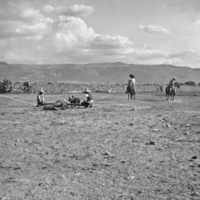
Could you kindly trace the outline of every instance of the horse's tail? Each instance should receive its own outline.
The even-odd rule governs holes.
[[[128,85],[127,84],[123,86],[125,87],[123,88],[126,95],[128,92]]]

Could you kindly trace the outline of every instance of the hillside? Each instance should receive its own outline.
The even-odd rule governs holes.
[[[84,64],[80,64],[40,65],[13,64],[8,64],[4,62],[0,62],[0,80],[3,80],[4,78],[9,79],[13,81],[25,81],[27,80],[41,82],[100,82],[126,83],[128,78],[128,74],[134,74],[136,77],[137,83],[153,83],[164,84],[168,83],[169,79],[175,76],[179,82],[193,81],[199,84],[200,80],[200,69],[194,69],[186,67],[179,67],[168,65],[140,65],[120,63],[100,63]]]

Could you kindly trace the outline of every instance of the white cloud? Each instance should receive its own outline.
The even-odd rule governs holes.
[[[143,50],[135,50],[134,52],[137,58],[138,59],[145,60],[149,60],[157,58],[168,58],[170,54],[166,52],[161,51],[152,49],[148,50],[149,49],[145,50],[147,49]]]
[[[153,25],[149,25],[145,26],[141,25],[139,27],[140,30],[150,33],[155,33],[166,34],[170,34],[170,31],[168,29],[158,26]]]
[[[92,28],[88,27],[86,23],[81,19],[76,17],[69,17],[61,16],[55,21],[54,22],[52,30],[51,39],[55,44],[56,49],[58,49],[60,53],[61,51],[65,52],[70,50],[68,49],[77,48],[87,48],[88,45],[97,35]]]
[[[69,7],[54,7],[50,5],[46,5],[43,10],[36,9],[30,4],[11,4],[5,1],[4,2],[4,6],[0,8],[0,24],[1,28],[0,37],[0,59],[9,62],[32,63],[80,63],[118,61],[137,63],[154,62],[163,62],[178,61],[185,52],[176,52],[174,53],[145,48],[137,49],[133,47],[133,42],[127,37],[119,35],[102,35],[95,32],[93,28],[88,26],[80,17],[89,14],[93,11],[93,7],[81,5],[76,5]],[[140,27],[141,30],[162,33],[169,33],[166,29],[150,25],[147,27]],[[10,10],[9,14],[4,9]]]
[[[42,38],[50,33],[51,33],[51,22],[46,19],[42,19],[44,20],[36,21],[33,23],[26,23],[22,21],[12,21],[10,22],[0,21],[1,30],[0,35],[0,39],[3,39],[8,38],[6,39],[13,38],[21,37],[28,38]]]
[[[196,26],[199,26],[200,24],[200,20],[198,20],[194,22],[195,27]]]
[[[117,52],[115,49],[126,48],[132,45],[131,41],[126,37],[119,36],[101,35],[97,33],[82,20],[81,18],[72,16],[61,15],[57,16],[49,14],[54,11],[60,14],[65,11],[74,15],[77,15],[89,13],[89,7],[74,5],[68,10],[63,10],[60,8],[54,8],[51,6],[45,6],[45,11],[49,13],[48,17],[41,12],[30,7],[26,7],[20,11],[21,14],[17,21],[10,20],[2,21],[0,22],[3,30],[0,34],[0,40],[7,40],[7,44],[9,44],[10,49],[7,49],[6,59],[10,58],[11,61],[16,61],[18,56],[20,60],[28,60],[33,61],[35,56],[35,60],[43,62],[51,58],[53,63],[60,59],[61,62],[66,61],[70,61],[78,55],[83,58],[76,57],[77,62],[79,62],[85,58],[95,58],[96,55],[100,57],[104,56],[113,55]],[[31,21],[27,21],[27,19],[31,19]],[[20,45],[21,41],[24,45]],[[21,49],[19,51],[19,44]]]
[[[159,50],[151,49],[132,49],[132,52],[131,53],[139,60],[144,60],[142,61],[147,60],[153,60],[157,58],[162,59],[160,58],[167,59],[179,59],[183,56],[187,54],[191,53],[191,51],[181,51],[177,52],[177,51],[172,52],[168,52]]]
[[[50,5],[45,5],[43,9],[43,12],[48,15],[52,15],[53,14],[59,16],[59,15],[70,16],[78,17],[88,15],[92,13],[93,11],[93,7],[90,6],[80,5],[75,4],[75,5],[68,7],[63,7],[57,6],[59,7],[54,7]]]
[[[1,0],[0,3],[0,21],[23,21],[29,23],[31,23],[37,19],[41,18],[42,16],[39,10],[34,9],[32,5],[28,2],[19,0],[18,2],[7,0]]]
[[[34,8],[28,8],[24,10],[23,9],[21,16],[24,18],[37,18],[38,15],[40,15],[40,12],[37,10],[32,9]]]
[[[118,36],[120,35],[115,36],[103,35],[96,35],[96,37],[91,42],[91,46],[96,49],[96,48],[99,49],[99,48],[102,49],[111,49],[122,48],[132,46],[132,42],[126,37]]]

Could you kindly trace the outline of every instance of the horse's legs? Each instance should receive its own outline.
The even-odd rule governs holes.
[[[173,89],[171,92],[171,100],[174,101],[175,93],[175,91]]]
[[[174,101],[174,94],[172,92],[171,97],[171,101]]]
[[[174,94],[172,94],[172,101],[174,101]]]
[[[135,101],[135,94],[134,94],[130,92],[128,92],[128,101],[130,99],[134,99]]]

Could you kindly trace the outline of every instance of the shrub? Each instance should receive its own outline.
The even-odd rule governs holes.
[[[0,82],[0,93],[11,93],[13,88],[13,86],[12,81],[5,79],[4,78],[3,82]]]
[[[189,81],[184,83],[186,84],[184,85],[188,85],[192,86],[196,85],[195,82],[191,81]]]

